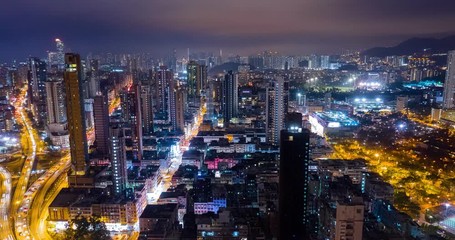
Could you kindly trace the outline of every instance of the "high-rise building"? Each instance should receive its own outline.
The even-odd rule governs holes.
[[[110,151],[112,174],[113,190],[115,195],[121,195],[126,187],[127,178],[126,157],[124,132],[123,127],[116,125],[111,126],[109,131],[110,133],[109,139]]]
[[[69,145],[69,141],[67,121],[67,114],[65,102],[65,98],[63,78],[63,72],[58,72],[49,74],[45,83],[46,87],[47,125],[47,129],[48,135],[53,145],[67,148]]]
[[[308,239],[308,233],[307,229],[308,223],[308,211],[307,207],[308,189],[309,148],[310,134],[307,130],[302,132],[291,130],[282,130],[280,139],[280,155],[279,188],[279,239]]]
[[[65,63],[66,67],[64,75],[64,79],[68,125],[68,128],[70,140],[70,147],[71,159],[75,175],[84,175],[87,169],[88,157],[88,151],[84,113],[84,101],[82,97],[81,67],[81,63],[79,54],[67,53],[65,56]]]
[[[32,105],[32,112],[34,116],[35,120],[39,126],[44,126],[47,118],[46,113],[46,87],[45,83],[47,78],[47,67],[46,63],[38,58],[29,58],[29,76],[28,83],[29,81],[28,96],[30,97],[30,101]]]
[[[453,50],[448,52],[447,59],[447,68],[445,81],[444,85],[443,102],[443,108],[446,109],[454,109],[455,107],[455,50]]]
[[[184,90],[179,86],[173,88],[172,92],[171,101],[171,123],[174,131],[178,131],[183,132],[184,130]]]
[[[187,65],[187,85],[188,91],[187,90],[188,98],[188,99],[193,102],[198,100],[203,92],[207,86],[207,69],[205,65],[198,64],[196,61],[190,61]]]
[[[329,69],[330,61],[330,57],[327,55],[323,55],[319,58],[321,58],[320,61],[321,59],[320,68],[323,69]]]
[[[224,123],[227,126],[232,118],[237,117],[238,113],[238,77],[230,70],[225,76],[222,85],[222,109],[223,113]]]
[[[282,77],[277,77],[276,81],[273,81],[271,86],[267,88],[266,93],[266,131],[267,141],[273,144],[278,145],[280,141],[279,139],[280,135],[280,131],[285,128],[285,117],[287,113],[288,109],[288,82]]]
[[[47,110],[47,124],[66,124],[67,120],[65,101],[64,87],[63,80],[63,75],[62,71],[57,73],[53,73],[48,75],[47,80],[45,83],[46,88]]]
[[[55,39],[56,47],[56,52],[49,52],[48,54],[48,58],[49,68],[54,67],[55,67],[59,70],[63,70],[65,65],[65,61],[64,44],[59,38]]]
[[[143,134],[142,131],[143,127],[142,122],[141,101],[140,96],[141,92],[140,84],[134,84],[131,88],[126,91],[121,93],[121,100],[123,121],[127,123],[127,127],[131,129],[131,136],[133,143],[133,150],[137,153],[138,159],[141,159],[142,154],[143,150],[142,145]]]
[[[93,106],[94,125],[95,129],[95,137],[96,149],[99,154],[103,155],[107,155],[109,151],[108,139],[109,133],[109,111],[107,94],[100,94],[94,97]]]
[[[150,85],[141,85],[141,100],[142,114],[143,134],[147,134],[148,135],[152,133],[153,133],[153,106],[152,102],[153,98],[152,91],[152,86]]]
[[[173,82],[173,75],[172,71],[168,70],[166,66],[161,66],[159,70],[155,72],[155,82],[154,86],[155,92],[155,98],[156,108],[157,112],[162,114],[162,115],[167,117],[169,114],[169,86],[171,82],[172,80]],[[169,120],[171,119],[166,119]]]

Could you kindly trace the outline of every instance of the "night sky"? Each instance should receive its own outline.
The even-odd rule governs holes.
[[[71,50],[82,54],[106,52],[149,52],[158,55],[166,55],[175,47],[179,56],[185,55],[188,47],[193,51],[207,50],[216,51],[221,48],[226,53],[252,54],[267,49],[279,51],[286,54],[337,53],[344,49],[359,49],[377,46],[390,46],[412,37],[442,37],[455,33],[455,0],[72,0],[7,0],[0,4],[0,61],[21,60],[28,56],[45,56],[47,50],[54,50],[53,39],[59,36]]]

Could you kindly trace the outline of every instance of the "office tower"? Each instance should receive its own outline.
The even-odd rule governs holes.
[[[99,154],[103,155],[107,155],[109,150],[108,142],[109,130],[109,111],[107,94],[101,94],[101,93],[93,98],[93,114],[94,118],[95,136],[96,149]]]
[[[29,80],[28,78],[29,83],[28,96],[30,97],[30,101],[32,105],[32,112],[34,116],[35,120],[39,126],[43,126],[45,123],[47,118],[46,115],[46,88],[45,84],[47,76],[47,66],[45,62],[37,58],[30,58],[29,61]]]
[[[64,79],[66,103],[69,137],[70,137],[70,151],[72,164],[76,175],[84,175],[87,169],[88,156],[88,152],[84,114],[84,101],[82,97],[81,66],[80,55],[72,53],[67,53],[65,56],[65,63],[66,67],[64,75]]]
[[[266,93],[266,131],[267,141],[273,144],[278,145],[279,142],[280,132],[285,126],[285,116],[288,110],[288,82],[285,81],[283,77],[277,77],[277,79],[272,82],[271,86],[267,88]]]
[[[159,70],[155,72],[155,82],[154,86],[155,92],[155,98],[156,108],[157,112],[164,116],[168,117],[169,111],[168,107],[169,105],[169,86],[171,81],[173,81],[173,75],[172,71],[168,70],[166,66],[161,66]],[[167,119],[165,120],[169,120],[171,119]]]
[[[137,153],[138,159],[141,159],[143,149],[142,148],[142,141],[143,135],[142,131],[143,127],[142,122],[142,115],[140,103],[141,103],[140,94],[141,89],[139,84],[135,84],[129,89],[121,93],[121,99],[122,113],[123,121],[127,123],[127,127],[131,128],[131,136],[133,143],[133,150]]]
[[[228,126],[231,119],[237,117],[238,111],[238,77],[231,71],[230,71],[225,75],[224,80],[222,83],[222,106],[224,121],[225,126]]]
[[[443,108],[446,109],[454,109],[455,107],[455,50],[453,50],[448,52],[447,59],[447,65],[446,76],[444,85],[443,102]]]
[[[172,92],[171,101],[171,115],[170,115],[172,127],[174,131],[181,132],[183,133],[184,131],[184,90],[179,86],[173,88]]]
[[[152,86],[150,85],[141,85],[141,100],[142,114],[143,134],[149,135],[154,132],[153,127],[153,106],[152,102],[153,98],[152,91]]]
[[[335,235],[335,239],[341,239],[362,240],[363,234],[364,211],[365,207],[363,203],[362,199],[353,198],[352,201],[341,201],[337,202],[336,207],[336,214]]]
[[[198,63],[194,61],[190,61],[187,66],[187,75],[188,73],[187,83],[188,93],[187,91],[189,101],[196,102],[200,97],[203,92],[207,86],[207,69],[205,65],[198,64]]]
[[[307,207],[308,185],[308,176],[309,150],[310,133],[306,130],[302,132],[286,130],[282,130],[280,139],[280,155],[279,188],[279,239],[307,239],[308,213]]]
[[[115,195],[121,195],[126,187],[127,179],[126,154],[125,148],[125,144],[124,131],[122,127],[117,125],[112,125],[109,130],[109,137],[110,153],[112,173],[113,190]]]

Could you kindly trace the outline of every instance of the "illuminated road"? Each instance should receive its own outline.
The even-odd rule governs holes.
[[[179,167],[182,161],[182,152],[188,149],[190,140],[194,137],[197,136],[199,127],[203,120],[203,117],[206,112],[206,105],[207,104],[203,103],[200,108],[199,113],[193,126],[189,134],[186,135],[184,140],[180,144],[179,149],[179,153],[173,158],[172,158],[170,167],[165,171],[162,175],[161,181],[153,192],[148,194],[148,204],[155,203],[158,199],[162,192],[167,191],[171,184],[172,177]]]
[[[47,216],[47,207],[52,201],[51,197],[46,200],[46,195],[54,182],[61,174],[66,173],[70,166],[70,158],[68,154],[58,163],[53,166],[44,174],[33,183],[24,195],[25,197],[21,202],[17,215],[17,219],[15,225],[16,235],[17,239],[50,239],[47,236],[47,232],[45,220]]]
[[[26,118],[26,114],[25,110],[22,105],[25,103],[25,98],[26,88],[21,90],[21,95],[17,97],[17,100],[14,104],[16,111],[15,115],[17,122],[24,126],[25,130],[23,133],[27,136],[28,146],[24,151],[27,156],[22,168],[20,175],[14,194],[12,201],[11,208],[10,216],[14,217],[15,223],[18,219],[20,217],[16,214],[18,210],[20,204],[24,198],[29,180],[31,172],[34,162],[36,158],[37,144],[36,136],[33,132],[33,130],[29,119]]]
[[[206,112],[206,105],[207,104],[203,103],[200,110],[192,129],[191,129],[190,133],[186,135],[180,144],[180,150],[176,157],[171,160],[171,164],[167,171],[162,174],[162,180],[154,190],[152,193],[147,194],[147,198],[148,204],[152,204],[156,202],[159,198],[162,192],[167,191],[171,184],[172,177],[179,167],[182,161],[182,152],[188,149],[190,140],[198,134],[199,127],[203,120],[203,117]],[[132,240],[134,239],[138,239],[140,233],[136,232],[132,232],[134,233],[128,238]]]
[[[9,213],[10,204],[11,196],[11,175],[4,167],[0,167],[0,180],[1,184],[0,188],[1,192],[0,191],[1,196],[0,203],[0,212],[1,216],[0,221],[0,227],[1,231],[0,234],[0,238],[10,240],[14,239],[12,231],[10,224],[10,219],[11,215]]]

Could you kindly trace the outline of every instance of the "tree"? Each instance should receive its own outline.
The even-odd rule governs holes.
[[[109,231],[107,231],[105,224],[97,217],[92,217],[88,218],[81,216],[79,216],[69,222],[68,227],[60,236],[54,236],[55,238],[69,240],[110,240]]]

